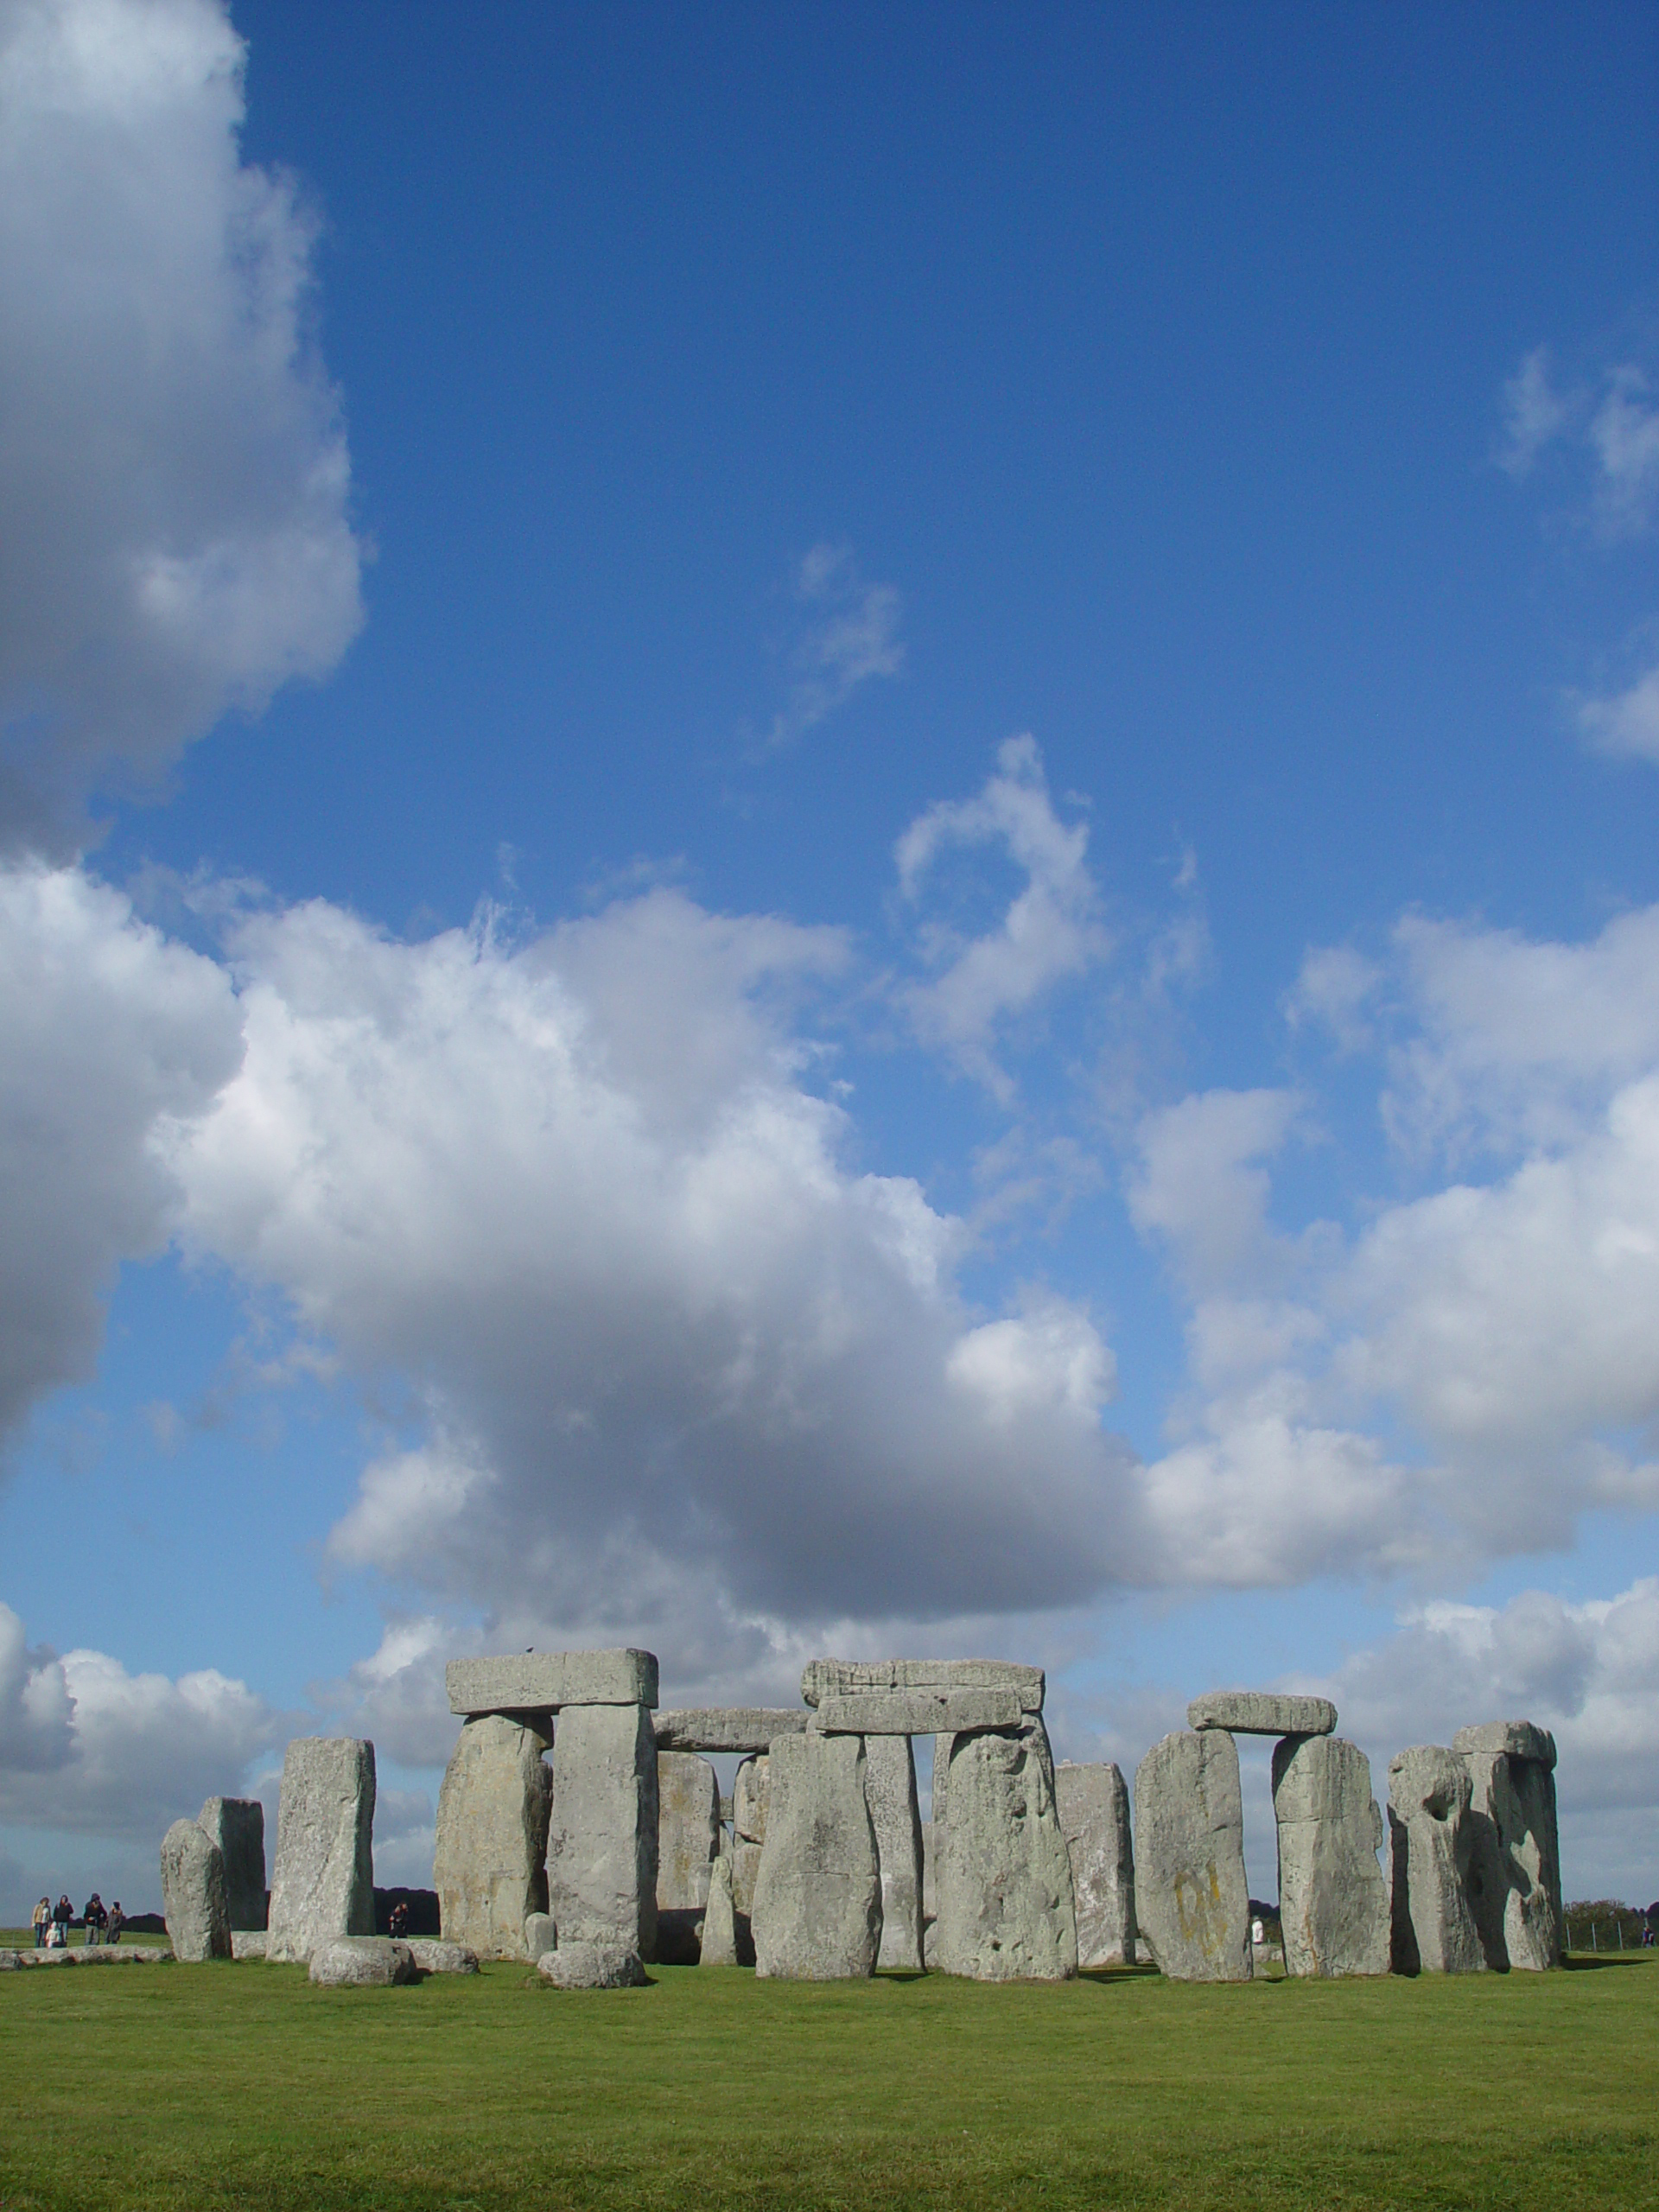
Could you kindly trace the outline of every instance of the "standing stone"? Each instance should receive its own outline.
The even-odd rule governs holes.
[[[658,1838],[656,1958],[665,1964],[695,1964],[700,1961],[703,1915],[709,1900],[711,1875],[721,1842],[720,1796],[717,1773],[706,1759],[690,1753],[658,1750]]]
[[[1254,1978],[1249,1900],[1243,1852],[1243,1808],[1236,1746],[1230,1732],[1215,1728],[1172,1733],[1147,1753],[1135,1776],[1136,1916],[1139,1933],[1165,1975],[1175,1980],[1236,1981]]]
[[[722,1855],[715,1861],[711,1872],[708,1900],[702,1921],[698,1964],[704,1966],[737,1966],[739,1961],[733,1886],[733,1862],[729,1855]]]
[[[770,1796],[771,1769],[768,1755],[745,1759],[737,1770],[734,1789],[734,1859],[733,1878],[734,1910],[746,1926],[753,1911],[753,1894],[766,1832],[766,1815]]]
[[[1389,1901],[1376,1854],[1383,1840],[1382,1818],[1372,1794],[1369,1760],[1356,1745],[1328,1735],[1284,1738],[1275,1748],[1272,1773],[1278,1845],[1280,1905],[1286,1973],[1293,1976],[1385,1975],[1390,1962]]]
[[[1015,1732],[958,1735],[950,1753],[948,1784],[949,1817],[941,1836],[935,1952],[938,1971],[979,1980],[1033,1979],[1061,1980],[1076,1975],[1078,1957],[1075,1897],[1069,1854],[1055,1799],[1054,1774],[1046,1732],[1040,1717],[1033,1713]]]
[[[950,1762],[955,1738],[950,1732],[938,1732],[934,1736],[931,1804],[931,1818],[936,1828],[943,1829],[946,1818]]]
[[[546,1859],[553,1777],[544,1758],[550,1739],[540,1729],[500,1713],[468,1719],[463,1725],[443,1778],[437,1806],[434,1870],[443,1939],[474,1950],[480,1958],[523,1959],[527,1955],[526,1918],[548,1912]]]
[[[375,1934],[372,1834],[377,1787],[373,1745],[359,1738],[293,1738],[286,1748],[279,1802],[277,1842],[270,1904],[266,1958],[274,1961],[306,1963],[317,1944],[336,1938]]]
[[[753,1898],[752,1923],[758,1975],[767,1977],[817,1980],[871,1976],[874,1970],[880,1938],[880,1882],[875,1836],[865,1791],[865,1748],[861,1737],[807,1734],[774,1738],[770,1758],[770,1798],[766,1815],[766,1832]]]
[[[549,1903],[561,1948],[568,1942],[598,1944],[651,1958],[655,1954],[658,1835],[657,1754],[650,1709],[641,1705],[566,1707],[559,1716],[553,1752],[553,1802],[548,1857]]]
[[[1548,1739],[1551,1762],[1505,1751],[1465,1748],[1465,1740],[1496,1732],[1465,1729],[1454,1740],[1454,1748],[1469,1774],[1472,1791],[1468,1821],[1473,1834],[1467,1879],[1471,1906],[1488,1967],[1541,1972],[1560,1963],[1562,1914],[1552,1739]]]
[[[164,1916],[175,1956],[184,1962],[199,1962],[232,1956],[225,1862],[219,1847],[196,1821],[180,1820],[168,1830],[161,1848],[161,1874]]]
[[[1136,1963],[1135,1880],[1128,1788],[1116,1764],[1075,1764],[1067,1761],[1055,1770],[1056,1800],[1070,1857],[1076,1901],[1079,1967],[1084,1970]]]
[[[1389,1767],[1389,1821],[1392,1866],[1392,1966],[1396,1974],[1478,1971],[1486,1964],[1466,1890],[1473,1837],[1467,1820],[1472,1796],[1471,1777],[1460,1758],[1442,1746],[1416,1746],[1397,1754]]]
[[[266,1922],[266,1875],[264,1849],[264,1809],[261,1801],[210,1797],[203,1806],[197,1822],[219,1847],[225,1863],[230,1928],[234,1931],[263,1931]]]
[[[881,1932],[877,1963],[878,1970],[922,1972],[922,1839],[913,1755],[909,1738],[883,1736],[866,1739],[865,1789],[877,1847],[881,1892]]]

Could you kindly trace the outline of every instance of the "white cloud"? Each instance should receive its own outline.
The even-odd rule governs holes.
[[[1565,429],[1572,412],[1569,404],[1554,391],[1550,376],[1547,347],[1540,346],[1526,356],[1515,375],[1504,385],[1503,398],[1503,434],[1497,453],[1498,464],[1515,478],[1529,474],[1541,451]]]
[[[775,718],[766,740],[768,750],[791,746],[836,711],[861,685],[873,678],[897,677],[904,667],[905,648],[899,634],[903,600],[894,587],[864,582],[849,549],[823,543],[805,556],[797,578],[796,595],[804,618],[791,657],[797,676],[786,704]]]
[[[1611,696],[1583,700],[1576,709],[1580,729],[1593,749],[1616,758],[1637,759],[1659,763],[1659,665],[1644,671],[1626,690]]]
[[[899,1001],[923,1041],[942,1051],[1006,1102],[1014,1087],[993,1053],[998,1033],[1012,1019],[1030,1012],[1059,982],[1083,975],[1109,955],[1112,941],[1099,918],[1100,895],[1087,861],[1088,826],[1062,823],[1053,810],[1037,743],[1023,734],[999,747],[997,769],[974,798],[937,803],[910,824],[895,848],[903,899],[920,913],[919,944],[931,979],[900,987]],[[1025,880],[996,924],[982,933],[967,933],[923,905],[944,856],[954,849],[1000,846]]]
[[[61,1767],[72,1755],[73,1706],[61,1662],[49,1649],[28,1647],[23,1623],[10,1608],[0,1601],[0,1768],[31,1774]]]
[[[16,0],[0,14],[0,292],[29,308],[0,321],[0,839],[59,842],[73,836],[75,804],[99,781],[149,779],[230,707],[257,710],[289,678],[325,674],[360,626],[359,550],[347,517],[349,466],[337,398],[317,358],[308,326],[313,226],[289,179],[238,161],[244,48],[217,0]]]
[[[1357,1052],[1371,1041],[1373,1032],[1365,1011],[1382,979],[1382,969],[1350,945],[1309,949],[1296,983],[1286,999],[1285,1013],[1292,1029],[1316,1022],[1328,1030],[1339,1048]]]
[[[1170,1242],[1186,1281],[1200,1290],[1271,1271],[1277,1242],[1267,1224],[1269,1173],[1259,1162],[1281,1147],[1300,1110],[1295,1095],[1281,1090],[1244,1091],[1217,1090],[1188,1097],[1145,1117],[1139,1129],[1139,1159],[1130,1173],[1128,1195],[1131,1219],[1143,1233],[1155,1232]]]
[[[1589,424],[1589,435],[1599,465],[1599,500],[1605,522],[1617,532],[1629,535],[1644,531],[1652,520],[1659,493],[1659,404],[1653,401],[1649,381],[1638,366],[1626,363],[1611,371],[1605,397]]]

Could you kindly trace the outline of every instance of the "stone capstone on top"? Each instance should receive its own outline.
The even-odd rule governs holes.
[[[823,1694],[818,1704],[816,1726],[819,1732],[887,1736],[910,1736],[937,1733],[962,1734],[983,1730],[1013,1730],[1026,1718],[1018,1692],[1006,1688],[972,1688],[948,1691],[918,1690]]]
[[[658,1662],[655,1655],[632,1648],[454,1660],[446,1667],[446,1684],[451,1712],[467,1717],[500,1713],[556,1712],[568,1706],[657,1706],[658,1691]]]
[[[802,1695],[806,1705],[817,1707],[825,1696],[860,1695],[873,1692],[929,1692],[938,1694],[971,1690],[1012,1691],[1025,1713],[1042,1710],[1046,1679],[1042,1669],[990,1659],[947,1662],[893,1660],[861,1662],[822,1659],[809,1662],[803,1674]]]
[[[1188,1726],[1195,1731],[1224,1729],[1232,1733],[1319,1736],[1333,1733],[1338,1717],[1335,1705],[1325,1698],[1261,1692],[1217,1690],[1192,1700],[1187,1708]]]
[[[1524,1720],[1510,1720],[1469,1726],[1457,1731],[1451,1748],[1459,1754],[1500,1755],[1536,1762],[1553,1770],[1558,1760],[1554,1734]]]
[[[759,1754],[768,1751],[774,1735],[804,1732],[812,1716],[803,1708],[692,1708],[658,1713],[654,1722],[658,1751],[709,1753]]]

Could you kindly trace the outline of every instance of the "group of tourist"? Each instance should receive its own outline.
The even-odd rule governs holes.
[[[45,1895],[34,1910],[33,1923],[35,1948],[66,1948],[76,1918],[68,1896],[61,1893],[54,1907]],[[99,1893],[94,1891],[79,1916],[87,1948],[118,1942],[125,1920],[119,1900],[106,1909]]]

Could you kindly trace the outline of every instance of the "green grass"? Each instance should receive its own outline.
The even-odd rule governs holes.
[[[1659,1966],[1637,1956],[1552,1974],[1206,1988],[1132,1974],[1057,1986],[969,1985],[937,1978],[817,1986],[759,1981],[740,1970],[658,1969],[644,1991],[562,1994],[510,1966],[389,1991],[314,1990],[301,1970],[254,1963],[18,1973],[0,1980],[0,2205],[8,2212],[47,2207],[499,2207],[1096,2206],[1337,2208],[1626,2208],[1659,2204]]]

